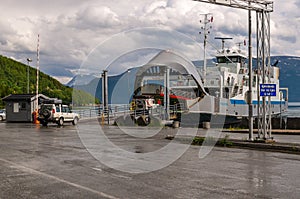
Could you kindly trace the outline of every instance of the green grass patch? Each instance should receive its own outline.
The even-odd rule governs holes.
[[[229,139],[229,135],[226,135],[225,137],[217,141],[216,142],[216,138],[210,137],[194,137],[194,139],[192,141],[192,145],[202,145],[205,141],[206,143],[206,144],[210,145],[214,145],[214,144],[218,146],[227,147],[233,146],[233,141],[232,143]]]

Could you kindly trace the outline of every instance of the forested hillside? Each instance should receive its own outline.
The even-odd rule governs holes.
[[[0,99],[10,94],[27,94],[27,65],[21,63],[6,57],[0,55]],[[39,92],[45,95],[50,97],[62,99],[64,103],[71,103],[72,99],[73,89],[69,87],[65,86],[55,79],[41,72],[40,71],[39,86]],[[95,99],[93,96],[82,91],[75,90],[75,95],[80,97],[76,97],[76,101],[72,103],[81,104],[86,104],[95,102]],[[36,69],[31,67],[29,69],[29,93],[36,93]],[[4,104],[0,101],[0,106]]]

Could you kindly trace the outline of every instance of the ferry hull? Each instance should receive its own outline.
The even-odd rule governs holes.
[[[182,127],[186,127],[201,128],[205,127],[204,123],[208,122],[210,123],[210,127],[213,128],[226,128],[239,126],[242,120],[242,118],[241,117],[225,115],[218,115],[207,113],[185,113],[178,117],[178,119]]]

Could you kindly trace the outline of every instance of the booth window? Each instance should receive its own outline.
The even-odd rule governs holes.
[[[22,102],[21,105],[21,110],[26,110],[26,102]]]

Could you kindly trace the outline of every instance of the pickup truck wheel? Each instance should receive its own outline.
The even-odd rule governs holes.
[[[77,125],[78,121],[78,118],[76,116],[72,122],[73,125]]]
[[[145,125],[149,125],[151,121],[150,116],[146,116],[144,119]]]
[[[60,118],[58,121],[58,125],[61,126],[63,126],[64,121],[63,118]]]
[[[42,126],[47,126],[48,122],[43,121],[42,123],[41,121]]]

